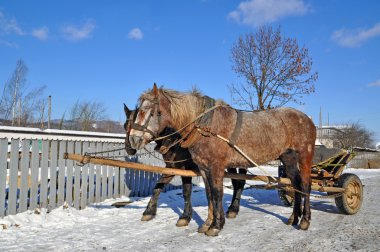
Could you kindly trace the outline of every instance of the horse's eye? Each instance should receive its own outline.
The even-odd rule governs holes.
[[[158,111],[157,114],[159,116],[161,116],[161,111]]]

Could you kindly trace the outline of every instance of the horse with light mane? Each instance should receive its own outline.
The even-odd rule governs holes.
[[[252,167],[252,163],[232,147],[237,146],[249,157],[259,165],[278,158],[283,162],[286,172],[291,181],[292,185],[296,190],[293,211],[286,224],[299,225],[300,229],[305,230],[309,228],[311,218],[310,205],[311,177],[311,170],[316,134],[315,126],[309,117],[303,113],[291,108],[279,108],[262,111],[246,112],[236,110],[224,103],[216,101],[212,107],[208,106],[204,95],[193,93],[186,93],[160,88],[154,87],[141,95],[139,110],[129,135],[129,140],[133,148],[140,149],[153,140],[158,138],[165,128],[170,127],[178,131],[181,135],[181,146],[188,149],[194,162],[198,166],[205,184],[206,193],[208,200],[208,217],[198,231],[211,236],[216,236],[224,226],[225,220],[222,203],[223,195],[223,177],[226,168],[245,168]],[[229,144],[214,136],[219,136],[230,140]]]
[[[178,133],[172,134],[176,131],[170,128],[166,128],[162,133],[162,135],[174,134],[171,137],[156,141],[156,145],[155,150],[161,153],[167,168],[188,169],[197,171],[198,169],[197,165],[192,161],[191,156],[188,150],[175,143],[181,137]],[[143,221],[150,221],[156,216],[158,199],[165,186],[172,181],[175,175],[162,175],[157,182],[153,190],[152,196],[145,210],[141,219]],[[181,176],[184,202],[184,208],[183,213],[179,218],[176,225],[180,227],[188,225],[192,217],[192,206],[191,202],[192,184],[192,177],[182,177]],[[232,200],[227,212],[227,218],[235,218],[239,211],[241,195],[244,189],[245,181],[243,180],[232,179],[233,191],[233,195]],[[125,147],[128,155],[132,156],[136,154],[136,150],[132,148],[129,139],[129,135],[132,128],[132,125],[136,117],[138,110],[130,110],[124,103],[124,110],[126,117],[126,121],[124,124],[124,128],[126,132]],[[239,174],[245,174],[246,170],[239,170]],[[229,169],[229,172],[236,173],[236,169]]]

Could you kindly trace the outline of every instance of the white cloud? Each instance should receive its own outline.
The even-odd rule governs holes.
[[[4,13],[0,10],[0,30],[2,33],[9,34],[24,35],[25,33],[22,29],[18,24],[15,18],[10,18],[6,17]]]
[[[64,38],[65,38],[70,41],[78,41],[90,38],[92,33],[96,27],[95,22],[91,20],[87,20],[82,26],[78,27],[79,26],[69,25],[63,27],[62,31]]]
[[[18,44],[14,43],[4,40],[0,39],[0,45],[4,45],[10,47],[17,48],[19,47]]]
[[[341,29],[333,32],[332,36],[331,37],[333,41],[334,41],[341,46],[346,47],[358,47],[368,40],[377,36],[380,36],[380,23],[376,23],[372,28],[366,29],[355,29],[351,30],[347,29]]]
[[[376,81],[368,84],[369,87],[377,86],[380,87],[380,79]]]
[[[133,28],[128,34],[128,38],[131,39],[135,40],[139,40],[143,39],[143,31],[142,33],[141,29],[137,28]]]
[[[228,17],[238,23],[242,24],[256,27],[264,24],[274,22],[278,20],[287,16],[298,16],[306,14],[309,10],[309,6],[308,6],[301,0],[286,0],[288,1],[280,0],[248,0],[240,3],[236,10],[229,13]]]
[[[38,29],[34,29],[31,33],[31,35],[35,37],[40,40],[46,40],[48,39],[48,35],[49,31],[47,27],[42,27]]]

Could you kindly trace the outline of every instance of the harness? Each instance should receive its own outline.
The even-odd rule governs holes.
[[[153,141],[161,140],[169,137],[175,134],[183,132],[186,128],[195,123],[194,127],[186,135],[182,134],[181,133],[182,137],[172,143],[171,145],[161,148],[160,151],[164,155],[169,149],[178,144],[180,144],[182,148],[188,148],[194,144],[201,136],[210,137],[208,136],[213,136],[220,139],[228,144],[233,148],[253,165],[259,168],[265,173],[268,173],[263,169],[241,150],[235,143],[239,136],[241,131],[243,118],[243,112],[239,110],[235,110],[237,113],[237,118],[234,130],[229,139],[219,135],[214,132],[207,126],[211,123],[213,115],[213,111],[217,108],[224,106],[226,107],[230,107],[229,105],[221,104],[215,105],[215,100],[214,100],[207,96],[204,96],[204,107],[214,105],[211,107],[207,108],[193,120],[181,128],[174,132],[170,134],[160,137],[155,133],[148,129],[148,124],[153,114],[152,112],[148,117],[144,125],[139,125],[135,123],[131,124],[133,129],[141,131],[150,133],[153,137]],[[154,106],[154,113],[157,113],[158,119],[160,121],[160,117],[159,102],[157,97],[150,101]],[[273,176],[269,176],[270,182],[275,182],[276,180]]]

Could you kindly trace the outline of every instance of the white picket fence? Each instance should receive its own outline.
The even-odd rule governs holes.
[[[61,206],[65,203],[78,209],[84,209],[88,204],[100,202],[110,198],[117,198],[122,195],[129,196],[146,196],[150,194],[160,175],[153,173],[101,165],[88,164],[81,166],[75,162],[64,158],[64,152],[80,154],[116,149],[124,146],[123,140],[108,142],[101,142],[58,140],[53,140],[5,138],[0,138],[0,217],[38,208],[46,208],[50,210]],[[165,166],[161,155],[153,151],[153,146],[149,146],[149,151],[141,152],[131,160],[158,166]],[[125,149],[102,154],[108,158],[127,160]],[[175,186],[169,186],[166,190],[179,188]]]

